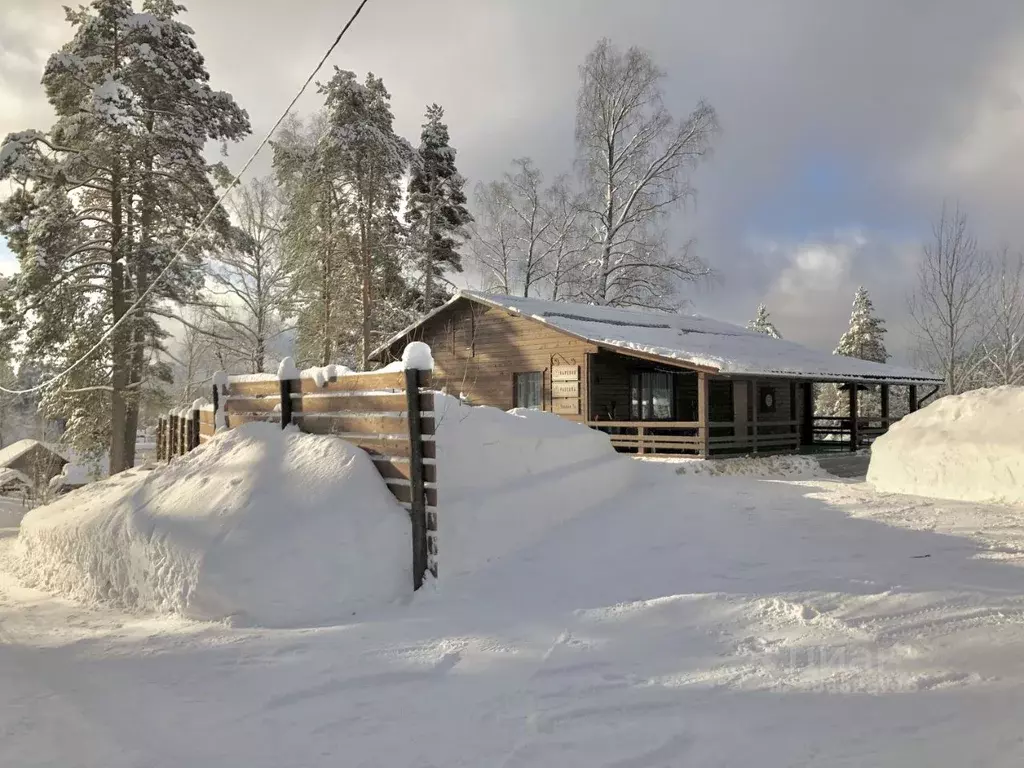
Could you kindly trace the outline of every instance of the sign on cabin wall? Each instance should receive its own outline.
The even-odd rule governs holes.
[[[562,381],[573,381],[578,382],[580,378],[580,369],[578,365],[553,365],[551,371],[551,378],[553,382]]]
[[[561,415],[579,415],[581,403],[580,398],[580,365],[555,364],[552,360],[551,373],[551,409],[553,413]]]
[[[554,399],[563,398],[578,398],[580,393],[579,390],[579,381],[565,381],[553,380],[551,387],[552,396]]]
[[[561,415],[578,415],[580,412],[580,402],[579,398],[560,398],[552,400],[552,412]]]

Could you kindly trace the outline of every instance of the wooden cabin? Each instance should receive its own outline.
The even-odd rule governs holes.
[[[384,364],[397,358],[408,341],[423,340],[434,350],[434,385],[475,405],[542,409],[609,433],[616,448],[639,453],[670,452],[703,456],[766,452],[794,452],[824,446],[855,449],[887,429],[890,423],[890,386],[906,387],[909,411],[918,408],[921,386],[936,390],[942,379],[926,372],[832,355],[700,316],[638,311],[462,291],[452,300],[397,335],[373,353],[373,359]],[[814,383],[845,384],[854,418],[842,419],[814,415]],[[882,412],[862,417],[858,412],[858,392],[878,387]]]

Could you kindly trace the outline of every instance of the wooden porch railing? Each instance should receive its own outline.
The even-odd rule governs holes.
[[[753,453],[798,450],[800,446],[799,421],[793,420],[740,424],[732,422],[710,422],[706,429],[698,422],[587,421],[587,426],[608,433],[614,448],[633,451],[640,455],[655,453],[675,453],[705,456],[746,451]]]
[[[851,441],[853,432],[852,420],[848,417],[814,416],[812,430],[813,439],[816,444],[824,444],[849,445]],[[860,416],[857,420],[857,433],[858,445],[866,444],[885,433],[892,424],[900,420],[900,417],[886,416]]]
[[[703,435],[699,422],[644,422],[622,421],[588,421],[586,425],[609,434],[613,447],[634,450],[640,455],[661,452],[694,453],[700,454],[703,447]]]

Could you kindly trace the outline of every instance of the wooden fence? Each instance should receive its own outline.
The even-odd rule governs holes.
[[[407,370],[395,372],[346,374],[323,377],[278,378],[273,376],[217,376],[211,391],[212,404],[196,402],[188,409],[173,411],[158,421],[157,454],[160,461],[180,456],[213,438],[218,429],[229,429],[254,421],[296,425],[304,433],[338,436],[366,451],[392,494],[410,513],[412,523],[414,588],[419,589],[428,570],[436,577],[438,560],[437,511],[438,501],[435,426],[429,371]]]

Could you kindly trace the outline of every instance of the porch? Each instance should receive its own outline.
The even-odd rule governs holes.
[[[641,455],[671,453],[704,457],[770,453],[856,451],[886,431],[899,417],[890,414],[890,382],[824,382],[779,376],[719,375],[710,371],[662,364],[649,358],[602,351],[588,356],[587,425],[610,434],[612,444],[619,450]],[[814,383],[841,383],[849,399],[849,417],[815,415]],[[862,414],[859,407],[862,391],[878,389],[878,413]],[[919,404],[916,384],[907,387],[907,411],[916,410]]]

